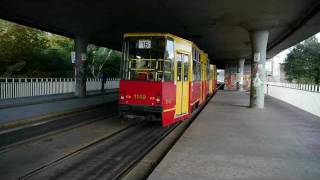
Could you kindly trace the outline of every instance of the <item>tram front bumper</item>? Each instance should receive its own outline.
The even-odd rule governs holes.
[[[119,104],[119,110],[120,112],[124,112],[130,114],[144,115],[148,113],[162,113],[163,109],[161,106],[153,106],[137,105],[131,105],[123,104]]]

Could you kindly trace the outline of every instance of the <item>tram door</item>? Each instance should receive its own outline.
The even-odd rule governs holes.
[[[189,78],[188,74],[189,70],[189,56],[185,54],[177,53],[176,59],[177,65],[177,74],[176,81],[177,79],[176,88],[176,116],[182,115],[188,113],[189,95],[189,83],[188,78]]]

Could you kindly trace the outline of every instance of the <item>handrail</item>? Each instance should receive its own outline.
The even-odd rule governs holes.
[[[3,99],[17,98],[22,97],[37,96],[57,94],[71,93],[75,91],[75,78],[0,78],[0,100]],[[101,89],[102,82],[100,78],[87,78],[86,85],[87,91],[93,91]],[[108,78],[103,88],[108,89],[119,88],[119,78]]]
[[[159,61],[172,62],[170,60],[158,59],[135,59],[131,58],[133,59],[129,59],[129,61],[133,61],[131,60],[136,61],[140,61],[138,60],[147,61]]]
[[[288,83],[272,82],[269,82],[265,83],[265,85],[270,86],[274,86],[286,88],[301,90],[305,91],[316,92],[320,93],[320,85],[314,84],[306,84],[292,83]]]

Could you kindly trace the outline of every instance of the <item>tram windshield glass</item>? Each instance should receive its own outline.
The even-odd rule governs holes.
[[[168,40],[163,37],[127,37],[124,43],[122,67],[122,78],[128,80],[153,81],[170,80],[172,75],[173,49],[173,42],[172,43],[172,51],[166,47],[171,45]]]

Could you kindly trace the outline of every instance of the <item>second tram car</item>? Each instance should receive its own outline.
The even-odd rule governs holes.
[[[121,64],[121,73],[119,103],[119,110],[122,115],[127,116],[143,116],[148,120],[152,120],[161,121],[162,126],[166,126],[189,117],[193,111],[199,107],[208,97],[216,91],[216,70],[215,66],[209,64],[208,56],[192,42],[167,33],[124,33],[123,52],[123,56]]]

